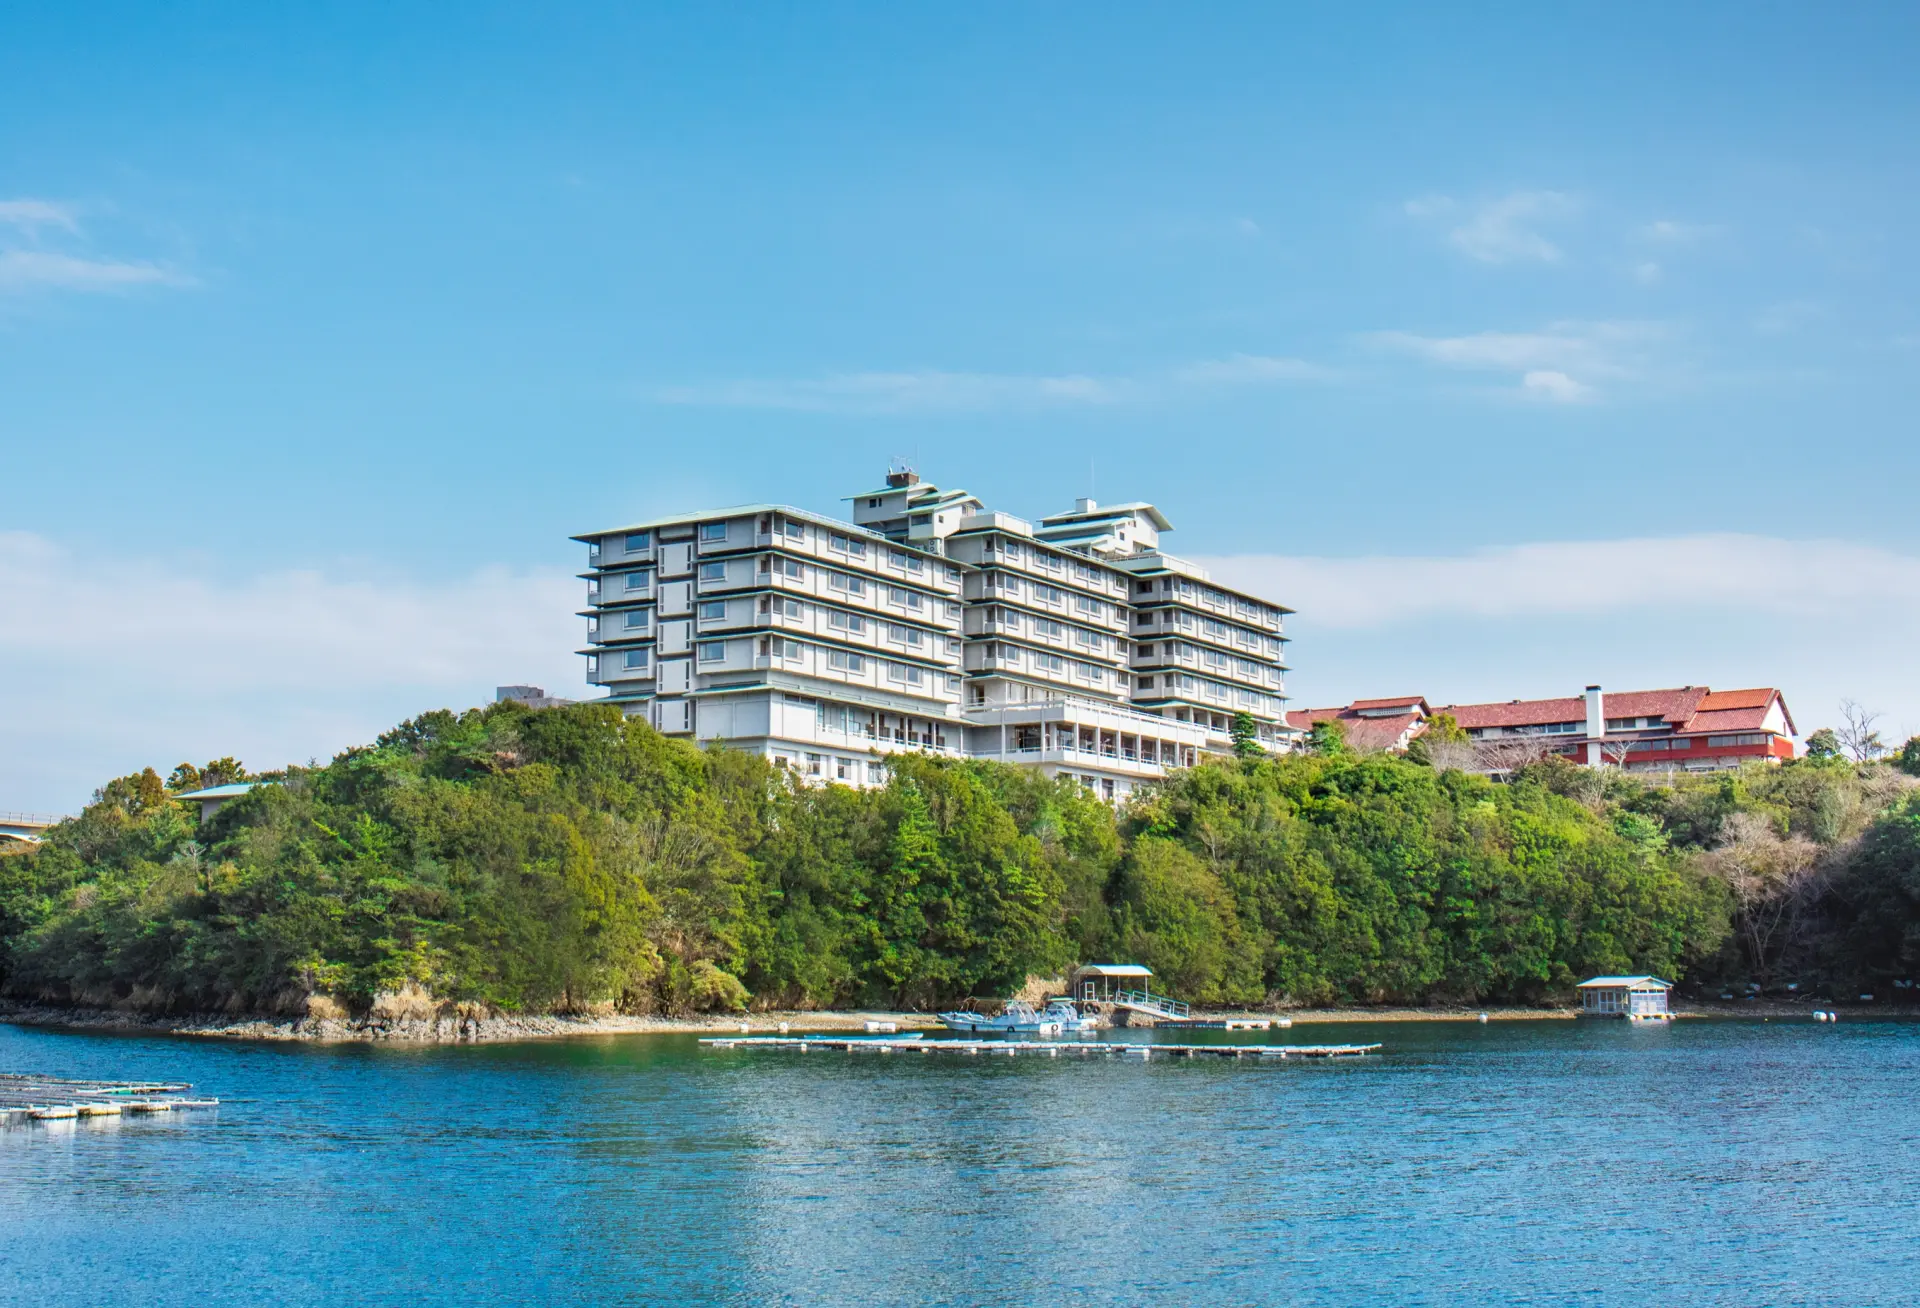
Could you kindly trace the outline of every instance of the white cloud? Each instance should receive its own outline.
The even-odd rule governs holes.
[[[1819,618],[1879,607],[1920,612],[1920,557],[1844,541],[1799,541],[1739,534],[1527,544],[1446,557],[1386,556],[1351,558],[1251,555],[1219,557],[1208,562],[1220,578],[1278,598],[1327,626],[1378,627],[1446,614],[1500,617],[1604,613],[1642,608],[1738,609],[1792,619],[1794,629],[1805,631]]]
[[[1642,285],[1657,285],[1663,280],[1664,270],[1659,263],[1652,261],[1644,261],[1635,266],[1633,273],[1634,280]]]
[[[1524,393],[1558,403],[1580,403],[1592,398],[1592,389],[1574,380],[1563,372],[1545,369],[1528,371],[1523,377],[1521,384]]]
[[[1365,339],[1375,347],[1411,355],[1440,366],[1463,370],[1513,373],[1523,392],[1560,400],[1592,398],[1592,378],[1618,379],[1633,375],[1639,367],[1641,354],[1649,343],[1665,335],[1665,329],[1649,322],[1556,322],[1539,332],[1486,332],[1449,337],[1394,331],[1375,333]]]
[[[164,266],[149,263],[88,259],[47,250],[0,250],[0,291],[46,288],[90,292],[118,291],[141,285],[185,286],[194,284],[193,278]]]
[[[79,229],[73,209],[69,206],[38,199],[22,198],[10,200],[0,200],[0,223],[34,234],[44,227],[51,227],[77,234]]]
[[[1819,305],[1809,301],[1792,301],[1772,305],[1763,310],[1754,320],[1754,331],[1764,335],[1783,335],[1792,333],[1803,326],[1824,316],[1825,310]]]
[[[1335,380],[1339,375],[1336,370],[1299,358],[1235,354],[1222,359],[1202,361],[1182,368],[1175,374],[1178,381],[1199,385],[1264,383],[1269,382],[1312,382]]]
[[[703,385],[665,387],[653,392],[653,399],[668,404],[708,407],[756,408],[845,413],[960,412],[1109,404],[1121,398],[1127,385],[1083,375],[1041,376],[925,371],[861,372],[798,380],[736,380]]]
[[[1124,376],[987,374],[931,370],[845,373],[814,379],[747,379],[657,388],[649,396],[658,403],[703,407],[756,408],[847,414],[962,413],[1110,405],[1163,399],[1181,388],[1206,388],[1336,380],[1338,371],[1303,359],[1238,353],[1220,359],[1200,361],[1165,372]]]
[[[1559,262],[1564,252],[1538,229],[1541,225],[1571,217],[1579,212],[1579,202],[1565,193],[1548,190],[1517,191],[1468,206],[1445,196],[1427,196],[1403,203],[1404,213],[1421,220],[1462,217],[1463,221],[1449,230],[1448,241],[1463,253],[1478,261],[1498,264],[1516,262]]]
[[[1722,235],[1725,229],[1719,225],[1687,223],[1669,220],[1660,220],[1645,224],[1638,229],[1636,234],[1643,240],[1654,243],[1673,245],[1692,244]]]
[[[484,702],[496,684],[535,681],[562,695],[584,696],[583,661],[571,653],[582,639],[583,584],[558,570],[545,575],[492,568],[427,584],[294,570],[219,581],[188,562],[144,563],[107,555],[81,557],[29,533],[0,531],[0,680],[11,692],[0,718],[0,808],[71,808],[102,780],[141,766],[234,753],[257,767],[328,756],[424,709]],[[102,577],[114,577],[111,602],[101,600]]]
[[[1298,610],[1291,627],[1289,692],[1298,704],[1335,704],[1367,696],[1419,692],[1445,703],[1576,693],[1595,680],[1617,690],[1693,684],[1779,686],[1785,691],[1803,733],[1837,720],[1839,702],[1850,697],[1886,713],[1890,738],[1920,733],[1920,686],[1900,652],[1920,641],[1920,556],[1856,542],[1726,534],[1683,537],[1536,543],[1444,556],[1334,557],[1246,555],[1202,559],[1218,579],[1277,599]]]

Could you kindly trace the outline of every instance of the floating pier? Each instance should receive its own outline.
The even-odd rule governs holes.
[[[1251,1045],[1144,1043],[1112,1041],[1056,1041],[980,1039],[932,1040],[834,1036],[778,1037],[780,1036],[703,1038],[700,1043],[722,1049],[756,1048],[803,1052],[822,1050],[849,1052],[900,1053],[1061,1057],[1100,1057],[1175,1058],[1286,1059],[1356,1057],[1378,1052],[1383,1045]]]
[[[0,1073],[0,1118],[23,1117],[31,1121],[70,1120],[85,1117],[156,1113],[218,1107],[218,1099],[189,1097],[190,1083],[148,1081],[132,1082],[66,1079],[30,1074]]]

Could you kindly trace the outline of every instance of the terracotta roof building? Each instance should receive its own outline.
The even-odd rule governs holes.
[[[1793,757],[1796,728],[1781,692],[1771,687],[1715,692],[1704,686],[1609,693],[1590,685],[1581,697],[1446,706],[1433,711],[1450,713],[1487,756],[1505,753],[1564,756],[1585,764],[1622,766],[1634,771],[1719,770],[1754,761],[1775,762]]]
[[[1430,711],[1425,698],[1418,696],[1357,701],[1347,706],[1288,711],[1286,724],[1302,732],[1310,730],[1314,724],[1325,721],[1337,721],[1342,725],[1348,745],[1355,750],[1403,752],[1424,727]]]
[[[1322,720],[1341,722],[1349,745],[1358,750],[1404,751],[1438,713],[1450,714],[1475,744],[1485,770],[1498,773],[1555,754],[1591,766],[1620,766],[1636,771],[1709,771],[1736,767],[1751,761],[1775,762],[1793,757],[1797,730],[1780,690],[1766,687],[1717,692],[1703,686],[1608,693],[1592,685],[1582,695],[1548,699],[1434,706],[1420,695],[1356,701],[1347,706],[1289,711],[1286,723],[1303,733]]]

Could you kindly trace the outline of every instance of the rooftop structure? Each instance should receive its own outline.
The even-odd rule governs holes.
[[[181,793],[174,796],[177,801],[198,803],[200,807],[200,820],[205,821],[213,817],[226,804],[248,793],[260,783],[248,782],[238,782]]]
[[[756,750],[814,779],[869,785],[885,778],[884,755],[903,749],[1000,758],[1074,777],[1110,799],[1229,745],[1234,713],[1247,711],[1270,747],[1284,743],[1284,606],[1212,583],[1203,570],[1158,549],[1169,520],[1143,501],[1102,508],[1089,498],[1038,523],[991,509],[965,490],[944,490],[897,464],[879,487],[851,496],[851,523],[782,504],[754,504],[654,519],[574,537],[588,546],[589,680],[664,732]]]

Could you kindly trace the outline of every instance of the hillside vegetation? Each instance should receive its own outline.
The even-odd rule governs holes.
[[[35,851],[0,859],[0,984],[11,996],[162,1011],[306,1012],[319,1003],[363,1012],[379,995],[409,989],[495,1010],[683,1012],[744,1007],[929,1006],[1001,994],[1085,959],[1144,961],[1164,989],[1201,1004],[1551,1001],[1589,973],[1639,971],[1712,982],[1875,988],[1920,971],[1920,807],[1900,772],[1828,759],[1665,787],[1551,763],[1530,767],[1505,786],[1420,760],[1356,755],[1329,739],[1313,754],[1207,762],[1115,813],[1076,786],[1003,765],[896,756],[884,789],[805,788],[760,759],[669,739],[603,705],[536,710],[506,703],[461,714],[430,712],[319,768],[285,770],[201,826],[176,790],[240,774],[234,762],[117,779]]]

